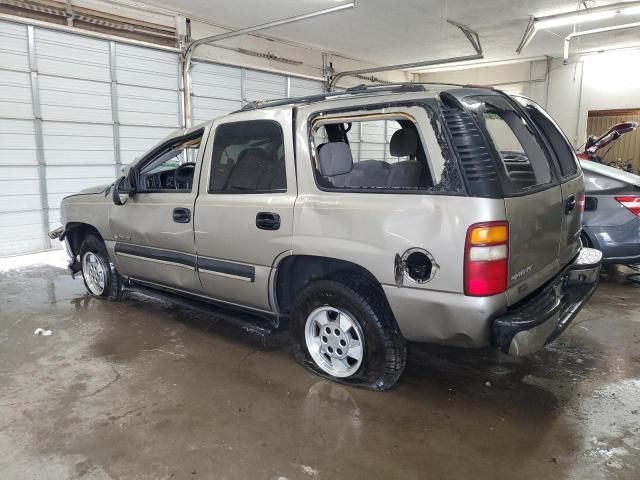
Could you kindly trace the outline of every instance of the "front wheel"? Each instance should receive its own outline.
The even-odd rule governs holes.
[[[101,239],[94,235],[88,235],[81,244],[80,251],[80,258],[82,270],[82,276],[87,289],[93,296],[104,298],[111,300],[120,300],[123,296],[123,290],[122,279],[116,270],[114,265],[110,260],[104,244]]]
[[[347,282],[327,280],[316,281],[305,288],[296,299],[290,324],[294,354],[298,361],[315,373],[338,382],[379,390],[390,389],[398,380],[406,364],[406,343],[396,324],[391,311],[380,289],[361,279],[351,279]]]

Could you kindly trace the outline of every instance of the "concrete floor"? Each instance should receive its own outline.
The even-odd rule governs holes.
[[[265,338],[242,333],[214,320],[136,295],[123,303],[100,301],[86,296],[82,280],[73,280],[61,269],[50,266],[28,266],[0,274],[0,475],[2,479],[50,478],[177,479],[205,478],[228,479],[387,479],[391,478],[556,479],[637,479],[640,463],[640,290],[634,286],[606,280],[563,338],[530,359],[509,359],[488,351],[469,351],[413,345],[408,367],[397,388],[384,394],[343,387],[317,378],[292,361],[284,335]],[[37,327],[52,328],[52,337],[33,336]]]

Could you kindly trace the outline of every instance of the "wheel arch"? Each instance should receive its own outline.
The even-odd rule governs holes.
[[[361,278],[378,289],[380,293],[386,299],[382,286],[375,276],[367,269],[355,263],[332,257],[305,255],[291,255],[281,259],[276,268],[274,287],[274,295],[277,308],[280,313],[286,315],[290,314],[295,299],[299,292],[312,282],[323,279],[339,280],[346,275],[357,278]]]
[[[74,256],[78,255],[82,242],[89,234],[93,234],[99,238],[100,240],[104,242],[103,236],[100,233],[97,228],[89,224],[81,222],[70,222],[65,225],[64,239],[67,240],[70,249]]]

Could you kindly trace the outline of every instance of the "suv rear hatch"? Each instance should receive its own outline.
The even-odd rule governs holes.
[[[452,106],[465,118],[465,136],[476,143],[475,148],[461,148],[453,142],[461,161],[461,169],[468,182],[470,172],[478,172],[478,167],[470,167],[460,155],[474,156],[484,155],[483,167],[488,174],[481,181],[485,184],[484,189],[470,188],[469,194],[473,196],[488,196],[504,199],[506,220],[509,224],[509,242],[507,288],[507,304],[513,305],[552,279],[576,256],[580,249],[581,213],[584,200],[584,183],[575,153],[563,133],[541,107],[524,97],[512,97],[494,90],[470,88],[450,91],[442,95],[445,106],[445,117],[454,138],[450,119]]]

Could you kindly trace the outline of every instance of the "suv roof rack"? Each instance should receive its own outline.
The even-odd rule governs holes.
[[[363,84],[348,88],[338,92],[330,92],[308,96],[284,98],[280,99],[260,101],[262,100],[250,102],[237,111],[249,111],[264,108],[294,104],[305,104],[318,102],[330,98],[358,94],[382,92],[389,93],[415,92],[426,91],[425,86],[429,85],[438,86],[447,86],[462,87],[462,85],[439,82],[410,82],[405,83],[380,83],[367,85]]]

